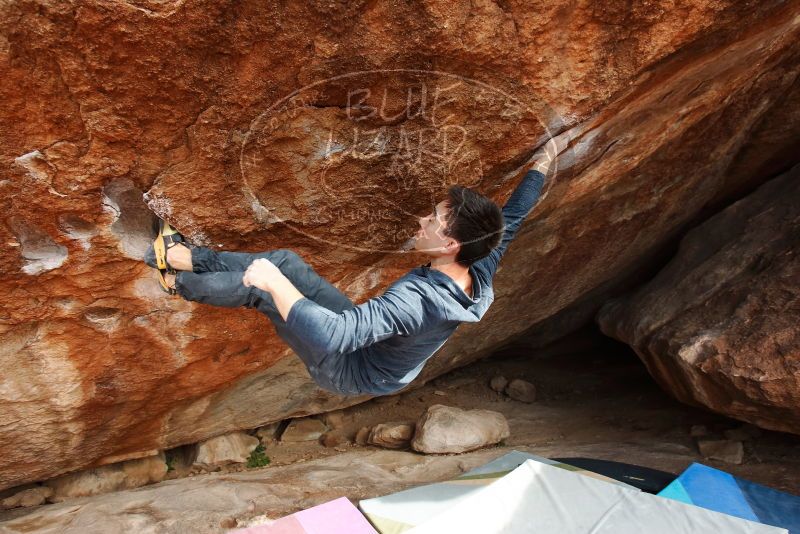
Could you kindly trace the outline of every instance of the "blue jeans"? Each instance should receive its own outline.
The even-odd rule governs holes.
[[[255,259],[265,258],[274,263],[305,297],[330,310],[337,313],[355,306],[344,294],[319,275],[298,255],[290,250],[282,249],[259,253],[218,252],[202,247],[191,248],[193,272],[178,271],[175,287],[179,295],[187,300],[217,306],[233,308],[239,307],[254,308],[269,317],[280,337],[297,353],[308,369],[310,375],[322,388],[339,393],[344,358],[321,356],[308,349],[301,334],[290,330],[278,311],[270,294],[258,288],[243,286],[242,279],[245,271]]]

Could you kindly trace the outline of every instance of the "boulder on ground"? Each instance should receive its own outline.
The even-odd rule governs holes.
[[[766,428],[800,434],[800,252],[800,165],[768,182],[690,231],[682,240],[677,254],[654,278],[630,295],[607,302],[597,316],[602,332],[631,345],[661,387],[679,400]]]
[[[234,432],[206,440],[197,445],[197,455],[193,465],[204,468],[212,468],[235,463],[245,463],[254,449],[260,444],[259,439],[243,432]]]
[[[415,436],[412,441],[412,448],[418,452],[429,453],[460,453],[495,444],[509,437],[510,431],[507,421],[501,413],[487,410],[463,410],[458,408],[441,405],[434,405],[429,408],[417,423]]]
[[[163,480],[167,470],[164,452],[157,455],[113,464],[68,474],[45,481],[44,485],[51,489],[52,493],[47,499],[52,502],[60,502],[69,498],[89,496],[124,489],[135,488]]]
[[[54,493],[52,488],[44,486],[40,486],[23,490],[7,498],[0,500],[0,509],[7,509],[19,507],[28,507],[37,506],[45,503],[47,499],[51,497]]]
[[[404,422],[392,422],[379,424],[373,427],[368,436],[367,443],[373,445],[391,449],[401,449],[409,447],[412,438],[415,430],[415,424]]]

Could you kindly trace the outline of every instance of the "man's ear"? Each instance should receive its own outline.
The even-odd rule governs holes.
[[[457,255],[460,250],[460,243],[456,240],[450,237],[445,244],[445,249],[447,254]]]

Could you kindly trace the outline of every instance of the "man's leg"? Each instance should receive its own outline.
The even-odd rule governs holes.
[[[243,272],[218,272],[198,273],[179,271],[175,276],[175,287],[179,295],[186,300],[218,306],[231,308],[242,307],[253,308],[256,304],[256,299],[260,298],[255,287],[247,287],[242,284]]]
[[[195,272],[185,271],[177,272],[175,286],[179,295],[188,300],[224,307],[242,307],[255,308],[269,317],[279,335],[298,355],[304,363],[313,379],[322,387],[330,391],[348,394],[351,390],[342,390],[343,368],[346,362],[342,358],[318,354],[308,348],[303,339],[302,332],[294,332],[289,329],[275,306],[270,294],[257,288],[244,286],[242,282],[243,271],[196,272],[200,269],[215,268],[231,269],[238,267],[244,270],[257,258],[265,258],[276,264],[285,276],[309,299],[337,313],[354,307],[353,303],[340,291],[319,275],[294,252],[283,249],[258,254],[219,252],[198,248],[192,250],[192,267]]]
[[[167,275],[180,296],[187,300],[225,307],[242,307],[255,308],[269,317],[279,335],[299,356],[316,382],[325,389],[346,394],[353,390],[341,382],[345,382],[343,369],[346,363],[343,358],[314,353],[305,343],[301,332],[294,332],[289,329],[278,311],[270,294],[257,288],[244,286],[242,279],[245,271],[255,259],[264,258],[274,263],[305,297],[336,313],[353,308],[354,304],[340,291],[319,275],[293,251],[282,249],[255,254],[249,253],[219,252],[203,247],[189,247],[179,244],[167,249],[168,264],[179,271],[176,275]]]
[[[203,247],[196,247],[191,250],[191,271],[196,273],[233,272],[243,273],[255,259],[264,258],[276,265],[304,296],[330,310],[338,313],[344,310],[354,307],[353,303],[338,289],[316,273],[302,258],[291,250],[281,249],[259,253],[219,252]]]
[[[241,307],[254,308],[267,315],[279,331],[286,330],[284,321],[274,304],[270,294],[253,286],[247,287],[242,282],[244,272],[216,272],[198,273],[179,271],[175,279],[175,287],[179,295],[186,300],[216,306],[232,308]]]
[[[305,344],[302,333],[290,330],[277,309],[270,294],[255,287],[247,287],[242,284],[243,272],[223,272],[195,273],[182,271],[177,274],[175,286],[179,295],[187,300],[223,307],[241,307],[254,308],[269,317],[275,328],[277,333],[294,351],[305,365],[312,378],[323,388],[336,393],[350,393],[340,390],[342,379],[342,367],[345,363],[342,359],[316,353]]]

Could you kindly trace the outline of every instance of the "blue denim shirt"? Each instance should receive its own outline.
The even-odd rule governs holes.
[[[315,352],[328,362],[332,383],[339,392],[347,394],[388,394],[405,387],[419,374],[427,360],[444,344],[461,323],[480,321],[494,299],[492,281],[500,260],[528,214],[539,199],[545,178],[541,172],[531,170],[524,177],[502,209],[505,227],[501,243],[486,257],[472,264],[469,269],[473,281],[471,298],[448,275],[424,265],[413,269],[390,285],[384,293],[348,310],[336,313],[306,298],[299,299],[291,308],[286,321],[288,328],[300,336],[307,350]]]

